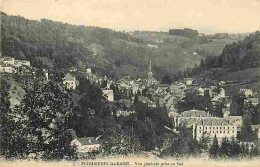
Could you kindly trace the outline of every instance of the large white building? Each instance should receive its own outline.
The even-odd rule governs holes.
[[[215,134],[218,140],[222,140],[225,137],[229,138],[236,137],[237,135],[237,126],[232,124],[226,119],[222,118],[213,117],[211,118],[207,118],[203,119],[195,125],[193,125],[193,136],[198,140],[200,140],[202,138],[203,134],[209,137],[210,138],[214,138]]]
[[[237,135],[237,124],[236,124],[229,119],[217,117],[213,117],[208,113],[204,111],[192,110],[188,111],[185,111],[175,119],[175,126],[184,125],[191,128],[192,128],[192,133],[193,137],[199,141],[202,137],[204,135],[209,137],[210,138],[214,138],[215,134],[219,141],[223,139],[225,137],[229,138],[236,137]]]

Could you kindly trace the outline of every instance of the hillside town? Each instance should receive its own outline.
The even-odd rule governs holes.
[[[260,156],[260,34],[258,22],[260,17],[260,0],[243,1],[221,0],[215,2],[207,0],[194,0],[179,1],[167,0],[159,1],[153,0],[129,1],[107,0],[103,1],[87,0],[74,1],[54,0],[36,1],[20,0],[18,1],[4,1],[0,11],[1,33],[0,62],[0,166],[37,166],[39,162],[41,166],[128,166],[141,167],[200,166],[259,166]]]
[[[162,84],[153,77],[152,61],[150,62],[147,74],[147,78],[143,79],[126,76],[117,81],[109,80],[106,76],[100,77],[92,73],[91,69],[87,68],[84,74],[85,79],[89,80],[93,84],[98,84],[104,96],[109,103],[117,104],[119,106],[110,114],[120,118],[129,116],[137,118],[137,113],[135,110],[134,104],[138,101],[149,108],[156,108],[161,107],[166,109],[168,116],[172,122],[171,128],[165,126],[165,128],[177,134],[180,133],[177,128],[184,126],[192,130],[188,133],[193,136],[191,137],[199,142],[206,138],[209,140],[208,145],[212,144],[215,137],[220,144],[223,139],[232,140],[240,137],[243,126],[243,117],[237,113],[239,111],[234,111],[232,99],[235,99],[231,96],[228,96],[225,91],[228,82],[221,81],[215,82],[211,82],[210,85],[202,84],[198,84],[193,78],[185,78],[181,81],[173,82],[170,84]],[[50,73],[45,69],[40,69],[30,66],[30,62],[25,60],[16,60],[11,57],[3,57],[1,60],[1,76],[17,75],[22,76],[30,75],[29,72],[41,71],[46,84],[48,85]],[[94,136],[79,138],[74,130],[70,131],[74,136],[71,142],[77,149],[78,156],[85,157],[90,153],[100,151],[102,143],[98,140],[101,136],[96,137]],[[77,69],[73,68],[68,71],[61,80],[60,86],[70,92],[76,90],[79,85],[78,75],[76,75]],[[259,102],[256,96],[257,93],[247,87],[239,89],[237,96],[243,99],[242,104],[245,106],[258,106]],[[199,104],[191,105],[185,107],[180,104],[187,102],[187,98],[198,98],[204,99],[208,100],[209,104],[205,106]],[[258,141],[260,137],[260,131],[259,124],[252,124],[251,127],[255,134]],[[250,149],[256,147],[257,143],[251,142],[241,142],[247,145]],[[151,118],[145,117],[146,122]],[[118,98],[118,91],[122,96]],[[194,97],[189,97],[190,95]]]

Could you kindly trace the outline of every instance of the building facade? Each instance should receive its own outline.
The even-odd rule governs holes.
[[[69,73],[67,73],[65,77],[63,79],[63,83],[64,87],[66,87],[68,89],[74,89],[72,90],[76,89],[76,80],[75,76],[71,76],[73,75]]]
[[[103,90],[103,93],[105,97],[106,97],[108,101],[114,102],[114,95],[113,90]]]

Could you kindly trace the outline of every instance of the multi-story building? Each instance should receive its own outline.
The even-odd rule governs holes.
[[[3,58],[3,62],[5,65],[9,65],[14,66],[15,64],[15,59],[11,57],[5,57]]]
[[[229,138],[236,137],[237,135],[237,124],[234,123],[228,119],[224,118],[217,117],[213,117],[208,113],[204,111],[192,110],[188,111],[185,111],[175,119],[175,126],[185,125],[187,127],[192,128],[192,134],[195,139],[199,140],[201,139],[203,135],[207,136],[210,138],[214,138],[215,134],[219,141],[223,139],[225,137]]]
[[[220,142],[224,137],[230,138],[238,136],[237,135],[237,126],[232,124],[226,119],[222,118],[212,117],[213,118],[208,118],[202,119],[195,125],[193,125],[193,137],[197,139],[198,140],[200,140],[204,134],[210,138],[214,138],[215,134],[217,138]]]
[[[4,64],[0,64],[0,72],[7,73],[15,73],[16,71],[16,70],[13,66],[6,64],[8,65]]]

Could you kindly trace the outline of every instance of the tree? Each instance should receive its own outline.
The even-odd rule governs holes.
[[[252,146],[252,148],[250,150],[250,156],[253,157],[254,157],[258,156],[259,152],[258,154],[258,148],[256,146]]]
[[[15,131],[14,122],[12,119],[12,117],[10,116],[12,112],[10,108],[10,104],[9,89],[9,85],[1,76],[1,82],[0,87],[1,85],[0,94],[1,101],[0,110],[0,154],[4,156],[8,159],[14,157],[16,157],[20,150],[18,147],[14,148],[14,145],[22,147],[24,146],[24,144],[22,140],[20,140],[20,143],[12,137],[12,132]]]
[[[187,91],[185,95],[184,101],[178,101],[176,106],[178,110],[178,112],[181,112],[187,110],[196,109],[201,110],[205,110],[207,108],[211,108],[211,104],[208,98],[203,96],[199,95],[199,92],[196,90],[191,89]]]
[[[200,151],[202,152],[206,152],[208,149],[208,145],[210,141],[209,137],[207,136],[206,135],[205,131],[202,135],[202,137],[199,142],[198,146]]]
[[[176,130],[180,132],[177,137],[177,138],[172,145],[172,149],[171,149],[173,153],[176,153],[180,155],[195,154],[196,154],[198,149],[198,145],[196,141],[193,141],[196,139],[193,139],[191,131],[193,131],[192,130],[184,126],[181,126],[177,128],[178,129]]]
[[[121,93],[118,88],[118,87],[113,84],[113,83],[110,85],[110,89],[113,90],[114,96],[115,101],[117,101],[121,99]]]
[[[239,137],[241,141],[246,142],[250,142],[254,141],[255,138],[253,137],[255,136],[251,126],[251,122],[250,117],[248,112],[246,112],[243,116],[243,125],[241,129],[241,132]]]
[[[165,84],[171,84],[172,82],[172,78],[167,74],[163,76],[165,77],[162,78],[162,83]]]
[[[243,157],[247,157],[249,154],[249,148],[248,144],[241,143],[243,144],[241,145],[242,155]]]
[[[218,141],[216,135],[216,133],[213,139],[213,143],[210,148],[209,151],[210,157],[214,159],[216,159],[218,156],[219,146]]]
[[[74,158],[75,154],[75,149],[71,145],[72,137],[70,133],[70,121],[72,117],[73,111],[73,103],[71,99],[67,93],[57,84],[53,82],[49,82],[48,84],[44,84],[39,81],[38,78],[35,78],[32,87],[28,87],[26,94],[18,107],[14,111],[10,116],[14,123],[14,128],[9,137],[13,144],[12,148],[17,150],[17,154],[14,156],[25,156],[31,153],[35,153],[45,159],[60,159],[66,157]]]
[[[135,94],[134,100],[134,104],[138,104],[139,102],[139,95],[137,94]]]
[[[105,118],[110,117],[111,110],[111,106],[109,106],[107,102],[103,96],[102,90],[96,85],[91,83],[90,81],[85,78],[81,77],[83,78],[79,78],[79,85],[76,89],[75,96],[79,96],[78,104],[75,110],[75,114],[72,121],[73,127],[79,137],[90,136],[95,136],[97,137],[101,131],[102,123]]]
[[[226,137],[222,139],[221,145],[219,149],[219,155],[222,157],[227,158],[225,157],[230,157],[231,155],[231,145],[228,139]]]
[[[127,155],[132,153],[136,154],[140,152],[142,149],[141,143],[140,142],[135,133],[133,128],[129,128],[122,130],[124,129],[117,128],[117,129],[114,136],[113,134],[110,139],[106,141],[104,141],[103,146],[102,148],[104,153],[110,155]]]
[[[242,152],[242,149],[237,140],[236,141],[234,137],[232,137],[231,144],[231,155],[233,158],[237,158]]]
[[[106,88],[107,86],[107,80],[103,80],[100,86],[102,88]]]

